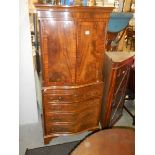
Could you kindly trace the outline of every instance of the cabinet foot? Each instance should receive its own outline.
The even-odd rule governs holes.
[[[45,146],[47,144],[49,144],[49,143],[52,139],[56,137],[57,136],[48,135],[50,136],[44,136],[44,142]]]

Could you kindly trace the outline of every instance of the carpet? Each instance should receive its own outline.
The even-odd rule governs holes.
[[[27,149],[25,153],[25,155],[69,155],[74,148],[81,142],[79,141],[73,141],[75,142],[70,142],[61,144],[48,146],[37,148],[31,149]]]

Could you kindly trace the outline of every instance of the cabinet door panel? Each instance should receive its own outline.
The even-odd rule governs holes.
[[[77,40],[77,51],[78,55],[77,60],[77,69],[76,80],[78,84],[84,84],[98,81],[102,81],[102,75],[101,73],[102,71],[103,55],[105,47],[105,23],[103,22],[80,22],[78,23]]]
[[[130,66],[126,65],[125,66],[118,68],[116,74],[116,80],[113,97],[112,106],[111,110],[110,123],[109,125],[112,126],[120,117],[122,115],[124,102],[125,94],[128,78],[129,76]]]
[[[44,86],[57,85],[71,85],[75,83],[75,66],[76,52],[75,23],[72,21],[57,21],[50,19],[43,20],[42,19],[40,23],[41,25],[41,46],[42,50],[43,74],[43,84]]]

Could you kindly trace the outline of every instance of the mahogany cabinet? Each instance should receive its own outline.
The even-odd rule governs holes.
[[[105,54],[104,67],[103,72],[104,90],[103,101],[101,113],[101,124],[103,128],[107,128],[113,126],[114,124],[122,115],[124,103],[125,93],[126,95],[126,89],[128,81],[130,70],[132,66],[134,63],[134,52],[106,52]]]
[[[103,63],[105,48],[105,41],[107,29],[107,25],[112,7],[87,7],[77,6],[73,7],[65,6],[56,6],[35,4],[39,21],[41,50],[42,78],[42,96],[44,137],[44,143],[48,143],[53,137],[78,133],[89,130],[94,130],[99,128],[100,113],[103,93],[103,86],[104,84],[102,76]]]

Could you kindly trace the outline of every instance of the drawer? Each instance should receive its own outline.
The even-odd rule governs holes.
[[[100,111],[100,103],[101,99],[97,98],[97,99],[85,101],[82,107],[81,103],[77,103],[79,104],[79,107],[75,109],[71,112],[67,111],[67,108],[65,112],[64,109],[62,109],[59,111],[50,111],[49,109],[45,109],[45,121],[47,124],[55,122],[60,123],[74,123],[78,124],[84,120],[87,122],[89,122],[89,120],[98,120]],[[96,104],[93,103],[95,102]]]
[[[70,133],[79,132],[89,129],[97,127],[99,124],[98,120],[91,115],[91,117],[87,118],[89,117],[86,117],[80,121],[76,122],[62,123],[52,123],[46,124],[46,134],[55,133],[55,134],[58,133]]]
[[[76,96],[74,96],[74,94],[69,95],[59,94],[60,95],[54,94],[50,94],[46,95],[46,97],[48,101],[48,103],[68,103],[68,104],[74,101],[76,101]]]
[[[84,119],[88,121],[88,120],[93,119],[98,119],[99,113],[99,107],[95,106],[91,107],[87,107],[79,109],[76,111],[68,113],[66,112],[49,112],[45,113],[46,118],[45,116],[46,122],[48,124],[53,122],[62,123],[68,122],[76,123],[80,122]]]
[[[79,90],[79,98],[82,98],[84,100],[91,98],[98,97],[103,95],[103,85],[99,84],[101,85],[94,85],[87,87],[86,87],[81,90]]]
[[[55,102],[51,102],[51,101],[47,99],[45,104],[44,105],[45,112],[76,112],[76,111],[78,112],[84,109],[84,110],[88,110],[87,109],[99,106],[101,102],[101,96],[100,98],[96,98],[83,101],[77,102],[59,102],[61,103]]]
[[[68,112],[72,112],[78,109],[79,105],[78,102],[74,103],[74,101],[71,105],[71,103],[57,103],[49,102],[43,107],[45,107],[45,111],[48,112],[61,112],[59,111]]]
[[[97,125],[99,129],[99,122],[97,121],[98,120],[92,119],[88,121],[82,122],[78,128],[78,131],[82,131],[86,130],[97,127]]]
[[[101,84],[96,84],[83,87],[71,89],[58,90],[52,89],[49,90],[49,89],[45,92],[43,94],[48,101],[49,102],[59,103],[64,102],[77,102],[100,96],[102,96],[103,92],[103,83],[99,83]]]
[[[80,113],[77,118],[76,123],[78,127],[78,129],[83,129],[86,124],[87,128],[90,123],[93,127],[95,123],[96,124],[99,123],[99,113],[97,112],[99,112],[97,108],[94,110],[90,110],[86,112]]]
[[[47,124],[54,123],[54,122],[57,123],[55,122],[60,123],[71,122],[75,122],[76,118],[77,118],[77,114],[75,113],[62,113],[58,112],[60,113],[52,112],[54,113],[48,113],[44,114],[46,115],[46,120]]]
[[[67,124],[61,123],[57,124],[59,123],[50,123],[52,124],[47,124],[46,127],[46,134],[55,133],[74,133],[75,131],[75,126],[72,125],[74,124],[65,123]]]
[[[44,98],[45,103],[44,101],[44,107],[45,113],[50,112],[77,112],[75,113],[82,111],[82,110],[86,110],[91,108],[91,109],[93,108],[100,107],[101,103],[101,101],[102,97],[93,98],[91,99],[85,100],[78,102],[54,102],[48,99],[46,95]]]

